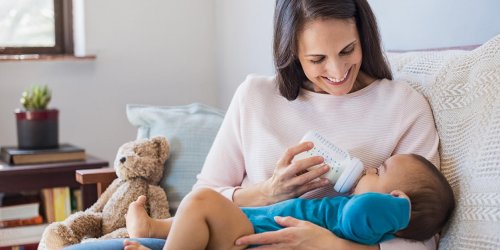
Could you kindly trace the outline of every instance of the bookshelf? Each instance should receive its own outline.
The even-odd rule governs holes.
[[[82,192],[83,205],[85,209],[89,207],[97,200],[97,189],[96,185],[83,185],[77,182],[75,176],[76,170],[87,169],[94,169],[103,168],[108,166],[108,162],[88,154],[87,153],[85,161],[60,162],[56,163],[21,165],[12,166],[0,161],[0,193],[16,193],[20,191],[26,191],[39,190],[47,188],[67,186],[73,188],[80,188]]]
[[[0,160],[0,193],[17,193],[25,191],[37,191],[41,192],[42,189],[61,187],[66,187],[80,189],[82,198],[83,208],[85,209],[91,206],[97,199],[97,184],[81,184],[76,181],[76,170],[86,170],[104,168],[108,166],[108,162],[92,155],[86,154],[85,160],[79,161],[74,161],[51,163],[23,165],[10,165]],[[0,240],[0,247],[10,242],[8,242],[6,237],[0,235],[0,238],[6,238]],[[25,239],[31,243],[33,240],[28,237]],[[19,228],[12,228],[15,230],[26,230]],[[32,226],[33,227],[41,227],[42,225]],[[42,201],[39,206],[44,206]]]

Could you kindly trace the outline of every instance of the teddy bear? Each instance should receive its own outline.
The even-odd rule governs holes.
[[[87,240],[118,238],[128,237],[125,221],[125,217],[129,204],[134,201],[141,195],[146,195],[147,199],[146,209],[151,217],[161,219],[170,217],[166,193],[158,184],[163,175],[164,164],[169,155],[169,144],[166,138],[157,136],[150,139],[140,139],[123,144],[119,149],[114,164],[117,177],[93,205],[84,211],[74,213],[63,221],[51,223],[44,232],[38,249],[59,249],[65,246],[75,244]]]

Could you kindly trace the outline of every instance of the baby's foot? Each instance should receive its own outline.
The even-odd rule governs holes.
[[[130,203],[126,216],[126,227],[130,238],[150,238],[151,217],[146,213],[145,206],[146,198],[144,195],[140,195],[136,201]]]
[[[135,241],[125,240],[124,241],[124,250],[152,250],[148,248]]]

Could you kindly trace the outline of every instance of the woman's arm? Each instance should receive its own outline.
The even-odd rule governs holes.
[[[197,175],[197,181],[193,187],[195,189],[206,187],[212,188],[223,195],[230,200],[232,200],[234,190],[241,185],[246,173],[245,168],[244,150],[242,146],[240,122],[241,118],[241,99],[244,94],[241,85],[236,91],[225,115],[222,123],[206,158],[200,174]]]
[[[412,106],[406,110],[413,110],[413,112],[409,113],[407,118],[411,123],[407,130],[402,133],[403,135],[400,139],[397,146],[392,154],[405,154],[412,153],[421,155],[433,163],[436,167],[440,168],[440,158],[438,149],[439,143],[439,138],[436,127],[431,108],[425,97],[420,94],[413,95],[407,100]],[[438,237],[437,235],[428,240],[420,242],[398,238],[380,243],[380,250],[395,250],[399,249],[412,250],[433,250],[437,249]]]
[[[413,95],[408,96],[408,106],[407,110],[412,110],[412,112],[408,112],[403,118],[402,125],[405,129],[401,131],[401,136],[392,154],[418,154],[424,157],[433,163],[436,167],[440,168],[440,158],[438,149],[439,143],[439,138],[430,105],[424,97],[415,91]]]
[[[278,231],[268,232],[259,234],[255,234],[242,237],[236,241],[236,245],[262,245],[255,249],[324,249],[343,249],[366,250],[375,250],[379,249],[379,245],[374,245],[370,246],[358,244],[347,240],[342,239],[336,236],[328,230],[309,222],[296,219],[292,217],[275,217],[276,222],[285,228]]]
[[[317,157],[306,159],[292,163],[291,159],[297,154],[312,147],[312,145],[305,143],[290,147],[274,166],[253,166],[254,175],[268,175],[269,170],[274,170],[272,177],[259,183],[248,184],[241,188],[243,181],[247,174],[246,162],[253,162],[252,155],[247,152],[249,146],[244,142],[245,133],[252,133],[241,127],[249,122],[246,118],[260,119],[258,111],[249,111],[245,105],[249,105],[246,100],[259,93],[248,89],[253,80],[249,77],[237,90],[233,98],[220,128],[209,152],[201,172],[197,177],[198,181],[193,188],[209,187],[217,191],[240,206],[255,206],[272,204],[287,199],[299,196],[306,192],[330,184],[325,178],[318,181],[318,177],[327,172],[328,168],[320,168],[304,173],[307,168],[322,163],[322,159]],[[272,155],[278,159],[278,155]],[[268,157],[260,155],[257,157]]]
[[[430,239],[422,242],[412,241],[400,238],[396,238],[388,241],[382,242],[380,245],[380,249],[383,250],[402,250],[400,249],[409,250],[433,250],[437,249],[437,236],[435,236]]]
[[[293,157],[298,154],[312,148],[313,144],[309,142],[305,142],[288,148],[281,158],[277,162],[271,177],[265,181],[244,187],[240,186],[246,173],[245,158],[241,143],[239,131],[239,116],[237,103],[232,103],[220,130],[217,135],[200,174],[194,188],[209,187],[217,191],[232,201],[239,206],[260,206],[274,204],[274,203],[299,196],[314,189],[330,184],[329,180],[319,177],[330,169],[326,166],[316,168],[310,171],[305,171],[313,166],[320,164],[324,161],[322,157],[312,157],[297,161],[292,162]]]

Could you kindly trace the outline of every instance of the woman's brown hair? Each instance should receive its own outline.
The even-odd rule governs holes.
[[[307,80],[297,56],[298,47],[297,42],[298,34],[306,22],[322,18],[348,19],[354,18],[360,39],[363,59],[361,65],[360,70],[369,76],[379,79],[392,79],[392,75],[389,67],[382,52],[379,33],[375,17],[369,5],[366,0],[276,0],[274,19],[274,42],[273,46],[274,60],[277,76],[278,87],[281,94],[289,100],[295,100],[299,94],[303,82]]]

